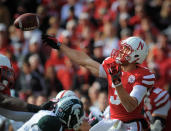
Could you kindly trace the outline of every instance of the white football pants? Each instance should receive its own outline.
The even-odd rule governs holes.
[[[109,120],[111,119],[103,119],[103,120],[99,122],[90,129],[89,131],[143,131],[142,126],[140,121],[128,123],[123,123],[122,121],[115,119]]]

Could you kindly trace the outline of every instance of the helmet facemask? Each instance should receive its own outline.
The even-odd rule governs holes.
[[[61,98],[57,104],[55,109],[54,112],[62,123],[64,127],[68,129],[72,129],[77,130],[80,126],[81,125],[84,118],[83,104],[82,103],[76,96],[65,96]]]
[[[132,48],[128,45],[127,44],[123,44],[120,46],[120,50],[113,49],[111,55],[112,58],[115,59],[116,63],[123,65],[126,65],[130,63],[129,60],[130,62],[131,58],[130,56],[133,52]]]
[[[14,83],[15,79],[14,71],[11,69],[5,66],[0,66],[0,90],[4,90],[6,88],[13,88]]]
[[[84,117],[84,114],[83,116],[82,114],[80,118],[81,111],[80,113],[81,110],[79,110],[83,107],[79,104],[74,104],[76,105],[73,105],[71,113],[69,116],[69,118],[67,124],[68,129],[69,128],[72,121],[71,122],[72,117],[71,119],[72,116],[77,118],[73,120],[74,121],[72,122],[76,124],[73,124],[75,126],[71,127],[75,130],[78,130],[80,127],[83,121]],[[71,115],[72,114],[74,115]],[[76,123],[75,122],[76,120]]]

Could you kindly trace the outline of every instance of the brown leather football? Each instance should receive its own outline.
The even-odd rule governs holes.
[[[40,23],[40,20],[38,15],[33,13],[26,13],[24,14],[23,14],[18,17],[17,18],[14,22],[15,27],[20,29],[24,31],[28,31],[33,30],[39,27]]]

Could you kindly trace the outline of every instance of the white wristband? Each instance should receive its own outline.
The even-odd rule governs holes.
[[[117,85],[113,84],[115,86],[113,87],[118,87],[122,85],[121,81],[120,83],[116,84]]]

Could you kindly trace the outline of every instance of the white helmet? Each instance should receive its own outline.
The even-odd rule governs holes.
[[[56,99],[60,99],[65,96],[76,96],[76,95],[73,91],[69,90],[63,90],[61,91],[56,95]]]
[[[121,42],[121,46],[120,50],[113,50],[111,54],[111,57],[116,59],[116,62],[120,64],[135,63],[142,64],[145,59],[148,53],[148,46],[146,44],[141,38],[137,37],[130,37],[122,41]]]
[[[4,90],[6,88],[12,88],[14,83],[15,76],[14,73],[10,60],[9,61],[8,57],[4,56],[5,55],[0,54],[0,90]]]
[[[51,99],[50,101],[57,102],[62,98],[66,96],[66,97],[69,96],[76,96],[76,95],[73,91],[69,90],[63,90],[59,92],[56,96],[56,97]],[[55,103],[54,105],[56,105]]]

